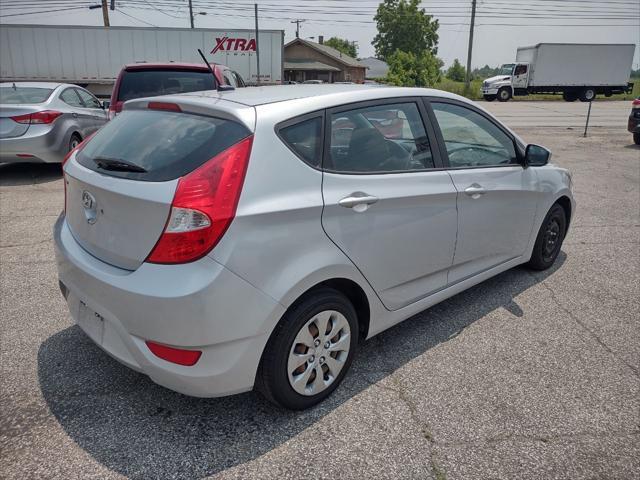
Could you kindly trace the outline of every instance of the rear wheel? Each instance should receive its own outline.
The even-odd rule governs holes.
[[[491,102],[495,100],[496,100],[497,96],[496,95],[492,95],[486,94],[484,95],[483,96],[485,101]]]
[[[274,331],[266,347],[260,366],[256,385],[269,400],[276,404],[289,409],[299,410],[311,407],[329,396],[341,382],[350,366],[357,346],[358,325],[355,309],[346,297],[336,290],[329,288],[321,288],[297,303],[285,314]]]
[[[578,95],[576,92],[568,91],[564,91],[562,97],[563,95],[563,99],[568,102],[573,102],[577,100],[578,99]]]
[[[587,87],[582,90],[579,97],[580,101],[584,102],[588,102],[592,101],[596,98],[596,94],[595,89],[591,87]]]
[[[640,132],[638,133],[633,133],[633,138],[634,142],[636,145],[640,145]]]
[[[557,202],[551,208],[547,214],[539,230],[533,250],[531,258],[527,265],[531,268],[537,270],[545,270],[552,266],[559,254],[566,231],[566,217],[564,209]]]
[[[498,101],[503,102],[507,102],[511,97],[511,91],[508,87],[503,87],[499,89],[497,96]]]
[[[73,133],[71,137],[69,143],[68,151],[70,151],[76,148],[81,142],[82,141],[80,137],[77,133]]]

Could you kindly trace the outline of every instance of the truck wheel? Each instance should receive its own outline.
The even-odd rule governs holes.
[[[587,87],[582,90],[579,97],[580,101],[584,102],[588,102],[592,101],[596,98],[596,94],[595,89],[591,88],[592,87]]]
[[[503,102],[507,102],[511,97],[511,91],[510,89],[506,87],[501,87],[503,88],[500,88],[497,94],[497,97],[498,101]]]
[[[634,142],[636,145],[640,145],[640,133],[633,133],[633,138]]]
[[[485,101],[490,102],[495,101],[497,97],[496,95],[492,95],[486,94],[487,95],[483,95]]]
[[[564,92],[563,93],[563,99],[568,102],[573,102],[577,100],[578,96],[576,92],[572,92],[566,91]]]

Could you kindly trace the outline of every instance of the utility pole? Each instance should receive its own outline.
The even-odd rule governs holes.
[[[104,25],[106,27],[110,27],[109,15],[108,11],[107,0],[102,0],[102,9]]]
[[[476,9],[476,0],[472,0],[472,6],[469,37],[468,50],[466,70],[465,79],[465,90],[467,93],[470,89],[471,66],[472,56],[473,39],[475,19]]]
[[[115,0],[111,0],[110,3],[110,10],[114,11],[115,9]]]
[[[299,38],[299,33],[300,23],[302,23],[306,21],[307,20],[301,19],[296,19],[296,20],[289,22],[291,23],[295,23],[296,25],[296,38]]]
[[[192,0],[190,0],[188,1],[189,5],[190,23],[190,28],[194,29],[194,20],[192,4]]]
[[[257,85],[260,86],[260,65],[259,36],[258,13],[258,4],[256,3],[254,4],[255,20],[255,29],[256,51],[257,77]]]

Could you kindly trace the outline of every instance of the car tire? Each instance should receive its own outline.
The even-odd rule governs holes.
[[[577,100],[578,98],[578,94],[575,92],[563,92],[562,97],[563,95],[563,100],[564,100],[568,102],[573,102]]]
[[[80,144],[82,140],[80,136],[76,133],[72,133],[69,143],[68,152],[69,152],[76,148]]]
[[[552,266],[556,259],[560,251],[566,232],[567,221],[565,212],[562,206],[556,203],[551,208],[547,214],[538,232],[532,254],[527,266],[532,269],[537,270],[545,270]]]
[[[633,140],[636,145],[640,145],[640,133],[633,133]]]
[[[256,379],[256,387],[269,400],[279,406],[294,410],[306,409],[320,402],[330,395],[341,382],[348,370],[354,357],[358,342],[358,324],[357,315],[352,304],[343,294],[331,288],[324,287],[314,291],[295,303],[284,315],[274,330],[265,348]],[[325,333],[321,332],[324,324],[326,326]]]
[[[588,88],[585,88],[580,92],[579,99],[582,102],[589,102],[595,100],[596,96],[596,94],[595,89],[591,87],[586,87]]]
[[[495,101],[497,97],[496,95],[491,95],[485,94],[487,95],[483,95],[485,101],[490,102]]]
[[[510,89],[506,87],[501,87],[503,88],[500,88],[497,94],[497,97],[498,101],[502,102],[506,102],[511,99],[512,95]]]

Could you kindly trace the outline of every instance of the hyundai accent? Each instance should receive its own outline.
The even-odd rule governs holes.
[[[543,147],[527,144],[489,113],[462,97],[436,90],[348,85],[295,85],[223,91],[209,91],[128,101],[122,113],[69,155],[64,165],[65,210],[56,223],[54,234],[60,286],[75,322],[106,353],[163,386],[191,396],[214,397],[257,389],[276,404],[292,409],[308,408],[327,397],[343,381],[360,343],[411,316],[494,275],[521,264],[540,271],[554,264],[575,210],[569,171],[548,163],[550,153]]]

